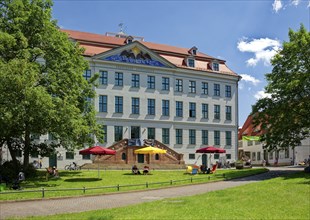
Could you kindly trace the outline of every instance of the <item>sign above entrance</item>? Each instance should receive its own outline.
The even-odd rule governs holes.
[[[104,58],[104,60],[109,61],[118,62],[122,62],[135,64],[139,64],[153,66],[160,67],[164,67],[166,66],[159,61],[155,60],[154,61],[148,53],[145,53],[135,46],[136,47],[130,48],[132,49],[122,51],[120,54],[114,55]]]

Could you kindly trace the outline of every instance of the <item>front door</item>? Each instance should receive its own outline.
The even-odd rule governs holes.
[[[54,166],[57,167],[57,155],[55,154],[53,154],[49,156],[49,166],[52,167]]]
[[[138,154],[138,163],[144,163],[144,154]]]
[[[140,127],[138,126],[131,126],[131,139],[136,139],[140,138]]]

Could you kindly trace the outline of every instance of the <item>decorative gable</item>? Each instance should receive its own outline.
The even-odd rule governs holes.
[[[140,43],[136,41],[130,44],[123,46],[117,48],[94,56],[95,59],[104,60],[106,61],[117,62],[135,64],[152,66],[159,67],[163,67],[174,68],[175,66],[171,63],[165,59],[161,57]]]

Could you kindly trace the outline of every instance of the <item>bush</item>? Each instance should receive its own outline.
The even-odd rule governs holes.
[[[13,161],[7,161],[1,165],[0,168],[0,173],[1,179],[5,181],[6,182],[13,182],[17,177],[19,173],[20,172],[24,172],[26,179],[29,178],[35,177],[37,176],[37,172],[35,168],[34,168],[32,164],[30,164],[26,167],[23,167],[21,163],[18,160],[17,163],[13,163]]]

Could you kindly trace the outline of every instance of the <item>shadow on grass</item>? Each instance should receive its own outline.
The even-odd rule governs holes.
[[[89,182],[100,181],[103,179],[99,178],[73,178],[64,180],[66,182]]]
[[[137,176],[143,176],[146,175],[144,176],[150,175],[154,175],[152,173],[144,174],[143,173],[137,174],[129,173],[125,173],[121,175],[123,175]]]

